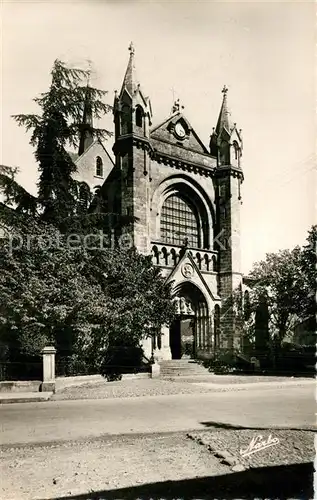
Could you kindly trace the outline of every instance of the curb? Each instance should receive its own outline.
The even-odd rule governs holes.
[[[242,390],[263,389],[282,389],[292,387],[302,387],[310,385],[317,382],[313,379],[308,380],[296,381],[277,381],[265,382],[267,381],[245,383],[227,384],[221,384],[210,382],[191,382],[193,385],[207,388],[211,388],[215,390],[215,392],[220,391],[232,391],[236,390],[238,391]]]
[[[20,395],[16,397],[12,397],[12,396],[4,398],[0,396],[0,405],[6,404],[23,403],[30,403],[45,402],[49,400],[53,394],[53,392],[48,392],[44,394],[46,395],[38,395],[23,397],[23,395]]]
[[[220,463],[226,465],[230,467],[232,472],[240,472],[244,471],[248,468],[241,464],[237,458],[229,452],[220,450],[214,448],[209,444],[205,443],[203,439],[197,438],[193,435],[189,433],[185,435],[190,439],[201,445],[206,446],[209,452],[210,451],[216,458],[220,459]]]

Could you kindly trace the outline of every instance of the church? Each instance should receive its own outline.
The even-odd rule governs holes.
[[[241,348],[241,339],[235,327],[235,314],[231,299],[233,291],[242,287],[242,277],[240,259],[240,218],[242,173],[241,160],[243,145],[241,132],[232,121],[228,108],[228,89],[223,87],[218,120],[210,124],[210,142],[208,148],[200,139],[182,111],[179,102],[175,103],[171,114],[162,123],[156,124],[151,104],[136,76],[134,47],[130,44],[130,53],[120,92],[116,92],[113,106],[114,132],[113,159],[101,141],[95,140],[83,129],[76,163],[76,179],[93,189],[99,187],[110,212],[133,216],[135,221],[129,229],[129,237],[139,252],[152,255],[153,263],[160,268],[162,274],[172,285],[176,311],[175,319],[171,325],[164,325],[160,337],[153,340],[152,345],[144,344],[145,352],[154,354],[158,360],[179,359],[184,356],[204,359],[210,357],[219,349],[233,350]],[[83,119],[84,124],[92,124],[92,116],[86,108]]]

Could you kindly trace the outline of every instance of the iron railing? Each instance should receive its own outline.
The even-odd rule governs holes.
[[[8,361],[0,361],[0,381],[9,381],[18,380],[22,381],[31,380],[42,380],[43,376],[43,365],[42,361],[29,362],[29,361],[14,362]]]

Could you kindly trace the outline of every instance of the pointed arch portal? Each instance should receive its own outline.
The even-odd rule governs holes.
[[[198,350],[209,350],[211,346],[212,333],[207,302],[201,290],[193,284],[188,281],[177,286],[174,291],[175,294],[176,316],[169,329],[169,340],[172,359],[179,359],[183,357],[187,357],[195,358]]]

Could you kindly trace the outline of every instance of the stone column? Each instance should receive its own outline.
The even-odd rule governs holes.
[[[171,354],[169,338],[169,327],[165,325],[161,327],[161,348],[155,350],[154,357],[159,360],[170,360],[172,359]]]
[[[144,354],[148,359],[150,359],[152,355],[152,337],[147,337],[142,340],[142,346]]]
[[[55,392],[55,358],[56,350],[53,346],[49,346],[42,349],[43,361],[43,382],[41,386],[41,392]]]

